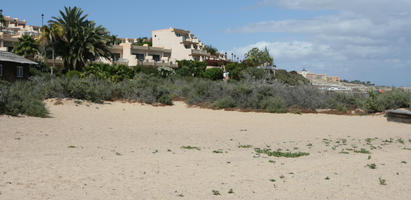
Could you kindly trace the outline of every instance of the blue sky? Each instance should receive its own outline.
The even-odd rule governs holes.
[[[31,25],[41,25],[41,13],[45,13],[45,23],[52,16],[58,15],[58,10],[66,6],[79,6],[89,14],[89,18],[106,27],[113,34],[123,37],[132,37],[151,36],[151,30],[172,27],[182,28],[190,30],[203,41],[207,44],[211,44],[223,52],[234,52],[238,55],[242,55],[252,47],[268,47],[278,67],[290,70],[299,70],[305,68],[313,72],[340,76],[346,79],[352,80],[357,79],[374,82],[381,85],[411,86],[411,2],[407,0],[398,0],[394,2],[387,0],[347,0],[343,1],[333,0],[213,0],[206,1],[171,0],[144,1],[120,0],[115,1],[95,0],[43,0],[39,1],[25,0],[20,0],[18,4],[14,1],[1,2],[0,8],[4,10],[4,15],[26,19]]]

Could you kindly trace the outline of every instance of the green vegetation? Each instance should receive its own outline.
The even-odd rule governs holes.
[[[272,57],[271,57],[267,48],[265,48],[262,50],[261,50],[257,48],[254,48],[245,54],[246,63],[251,66],[255,67],[260,66],[266,63],[272,65],[274,61]]]
[[[329,180],[331,179],[327,176],[326,178],[325,176],[325,180]]]
[[[355,153],[361,153],[366,154],[370,154],[371,152],[363,148],[359,149],[361,150],[354,150]]]
[[[215,196],[220,195],[221,195],[219,191],[217,190],[212,190],[213,195],[217,195]]]
[[[219,50],[211,45],[206,45],[203,47],[203,51],[204,50],[211,54],[212,55],[217,55],[218,51]]]
[[[219,149],[217,150],[213,150],[213,154],[214,153],[220,154],[223,153],[223,150]]]
[[[303,156],[307,156],[310,154],[306,152],[282,152],[278,150],[276,151],[271,151],[271,149],[265,149],[255,148],[255,152],[259,154],[265,154],[269,156],[279,157],[294,158],[300,157]]]
[[[379,184],[382,185],[387,185],[386,180],[380,177],[379,178]]]
[[[81,70],[86,65],[89,60],[95,60],[98,58],[110,58],[111,54],[107,48],[111,41],[111,37],[106,29],[102,26],[97,24],[93,21],[87,19],[88,14],[84,14],[83,10],[77,7],[65,7],[63,12],[60,10],[60,17],[53,17],[49,22],[50,26],[61,26],[63,30],[61,37],[57,37],[55,43],[56,54],[63,58],[64,67],[69,70]]]
[[[39,47],[37,42],[36,41],[32,36],[28,35],[23,35],[22,37],[18,39],[18,41],[15,45],[13,49],[13,53],[15,53],[21,56],[26,57],[34,58],[34,57],[38,52]]]
[[[251,148],[253,146],[251,145],[239,145],[238,148]]]
[[[232,188],[230,190],[229,188],[228,194],[233,194],[234,192]]]
[[[193,150],[197,150],[199,151],[202,150],[198,147],[194,146],[181,146],[181,149]]]
[[[136,42],[131,45],[136,46],[141,46],[145,45],[152,46],[152,38],[150,37],[151,38],[143,37],[139,37]]]
[[[370,164],[367,164],[367,166],[371,169],[376,169],[376,164],[374,163]]]
[[[212,69],[208,69],[204,71],[204,72],[200,75],[204,78],[212,80],[222,80],[224,78],[223,75],[224,71],[220,68],[210,68]]]

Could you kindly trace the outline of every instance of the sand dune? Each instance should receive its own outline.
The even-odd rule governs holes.
[[[19,199],[57,199],[212,199],[411,199],[411,125],[389,122],[382,116],[343,116],[319,114],[287,114],[247,113],[191,108],[187,108],[185,104],[177,102],[175,106],[163,107],[116,102],[112,102],[101,105],[88,103],[77,104],[72,100],[65,100],[62,105],[55,105],[52,99],[47,104],[52,117],[44,119],[38,118],[0,116],[0,199],[14,200]],[[257,154],[254,148],[268,148],[272,151],[289,152],[306,152],[310,155],[292,158],[269,156],[263,153]],[[185,149],[181,146],[199,147],[199,149]]]

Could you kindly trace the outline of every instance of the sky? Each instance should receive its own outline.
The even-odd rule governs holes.
[[[29,25],[42,25],[41,14],[45,15],[45,23],[53,16],[58,16],[60,10],[67,6],[77,6],[81,8],[88,14],[90,19],[107,28],[111,33],[120,37],[150,37],[152,30],[174,27],[189,30],[205,43],[218,48],[220,52],[232,52],[241,57],[253,47],[268,48],[278,68],[290,70],[300,70],[305,69],[312,72],[339,76],[343,79],[354,80],[370,81],[378,85],[395,86],[411,86],[411,0],[249,0],[153,0],[149,1],[137,0],[118,0],[114,1],[98,0],[21,0],[17,1],[3,1],[0,5],[4,15],[26,19]]]

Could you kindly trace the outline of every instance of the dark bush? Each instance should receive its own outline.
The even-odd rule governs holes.
[[[206,71],[202,73],[202,77],[207,79],[214,80],[222,80],[224,78],[223,75],[224,71],[220,68],[211,68],[206,70],[204,70]]]

